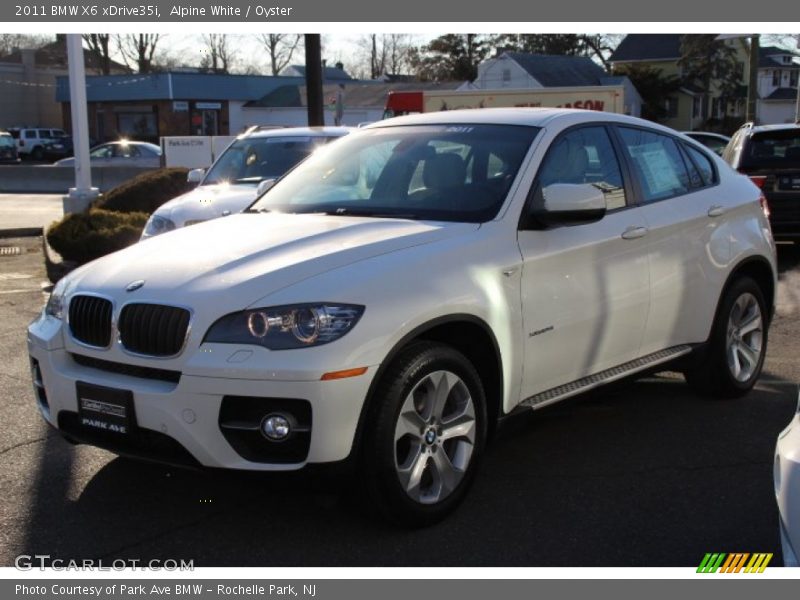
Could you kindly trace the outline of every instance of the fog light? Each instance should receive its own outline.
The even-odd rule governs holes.
[[[291,425],[289,419],[282,415],[278,414],[269,414],[261,421],[261,432],[266,438],[272,441],[283,441],[291,434]]]

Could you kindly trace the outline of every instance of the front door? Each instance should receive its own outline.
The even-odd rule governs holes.
[[[546,193],[547,186],[557,183],[590,183],[604,191],[608,211],[601,220],[591,223],[519,231],[518,240],[523,259],[522,294],[525,346],[523,393],[524,398],[626,362],[638,356],[650,302],[648,255],[645,221],[640,208],[628,205],[626,188],[619,162],[606,127],[595,125],[568,130],[552,143],[534,183]]]

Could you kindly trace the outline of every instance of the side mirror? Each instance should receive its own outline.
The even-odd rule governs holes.
[[[276,178],[271,178],[269,179],[265,179],[259,182],[257,189],[257,196],[259,197],[273,186],[276,181]]]
[[[606,212],[607,206],[604,191],[591,184],[571,184],[555,183],[539,189],[536,194],[530,215],[537,221],[545,225],[573,225],[589,223],[602,219]]]
[[[189,171],[187,175],[187,182],[190,183],[197,184],[201,182],[205,175],[206,169],[202,168],[197,168]]]

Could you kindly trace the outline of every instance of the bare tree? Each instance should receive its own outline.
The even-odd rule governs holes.
[[[158,43],[165,36],[155,33],[141,33],[139,34],[120,34],[116,36],[116,41],[119,52],[125,62],[129,66],[134,65],[139,73],[147,73],[154,70],[154,56]]]
[[[18,48],[28,49],[33,48],[39,48],[53,41],[53,37],[44,35],[22,34],[2,33],[0,36],[0,56],[4,56],[11,53]]]
[[[260,34],[259,40],[268,52],[270,63],[270,69],[273,76],[277,75],[286,67],[291,63],[292,57],[302,41],[302,34]]]
[[[370,34],[361,38],[357,43],[360,49],[357,56],[357,62],[347,69],[360,76],[375,79],[386,73],[398,74],[408,70],[409,65],[410,35],[406,34]]]
[[[229,36],[225,34],[215,34],[203,34],[201,37],[204,44],[203,55],[201,62],[201,67],[210,69],[214,72],[227,73],[231,70],[235,59],[236,51],[232,49]]]
[[[111,72],[110,46],[111,34],[82,34],[83,39],[90,51],[94,53],[98,58],[100,65],[98,71],[104,75],[109,75]]]

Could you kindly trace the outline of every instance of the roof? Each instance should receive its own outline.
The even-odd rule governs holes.
[[[353,78],[342,69],[337,67],[324,66],[323,69],[323,80],[328,81],[337,81],[341,80],[348,81]],[[294,71],[299,77],[305,77],[306,71],[305,65],[291,65],[286,70]]]
[[[392,91],[450,90],[458,87],[464,82],[422,83],[418,82],[410,83],[353,82],[344,86],[344,103],[347,108],[381,108],[385,106],[387,94]],[[303,107],[307,106],[306,89],[304,84],[294,84],[280,87],[258,99],[245,104],[245,108],[284,108]],[[332,104],[336,99],[339,92],[339,84],[323,86],[323,99],[326,104]]]
[[[41,67],[59,68],[68,69],[66,42],[65,38],[59,38],[53,42],[34,50],[34,57],[35,65]],[[84,61],[86,70],[100,70],[102,66],[102,58],[97,52],[84,48]],[[4,56],[0,57],[0,62],[21,64],[24,50],[17,49]],[[111,59],[110,64],[112,70],[121,71],[130,71],[127,66]]]
[[[677,60],[682,55],[680,50],[682,34],[628,34],[620,43],[609,58],[609,62],[643,61],[650,60]]]
[[[798,96],[798,90],[794,88],[781,87],[776,89],[768,96],[763,100],[791,101],[795,101]]]
[[[338,137],[343,136],[353,131],[354,128],[333,126],[322,126],[320,127],[309,127],[273,128],[262,130],[256,130],[248,134],[247,137],[256,137],[260,138],[281,137]]]
[[[773,57],[778,56],[784,56],[788,55],[794,57],[799,56],[795,52],[782,48],[774,46],[764,46],[759,48],[759,68],[774,68],[778,66],[787,69],[800,69],[800,64],[793,62],[790,64],[783,64],[776,61]]]
[[[608,74],[588,57],[574,56],[532,54],[513,52],[506,52],[502,55],[513,60],[529,74],[545,87],[560,87],[590,85],[599,85],[602,79]]]
[[[427,124],[480,124],[519,125],[543,127],[554,122],[563,127],[584,123],[601,122],[617,122],[641,126],[674,134],[674,130],[647,120],[620,114],[598,111],[560,108],[483,108],[481,109],[469,109],[424,113],[387,119],[365,127],[365,129],[388,126]]]
[[[299,84],[305,81],[299,77],[166,72],[140,75],[132,74],[104,76],[87,76],[87,102],[98,102],[153,100],[229,100],[248,101],[260,98],[274,90],[289,83]],[[68,78],[64,76],[57,77],[56,100],[60,102],[69,102]]]

